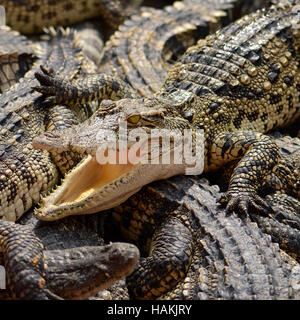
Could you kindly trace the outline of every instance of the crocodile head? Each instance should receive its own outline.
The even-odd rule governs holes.
[[[41,206],[36,213],[41,220],[55,220],[69,215],[93,213],[114,207],[123,202],[145,185],[155,180],[162,179],[185,172],[186,164],[174,161],[176,148],[176,144],[172,134],[170,138],[170,147],[165,154],[162,147],[158,147],[165,141],[162,136],[153,134],[152,129],[170,129],[171,131],[165,130],[162,134],[168,136],[169,132],[181,134],[184,129],[189,129],[189,122],[174,111],[171,106],[155,100],[143,99],[123,99],[118,101],[104,100],[98,111],[88,120],[64,132],[47,132],[42,136],[37,137],[33,142],[34,147],[57,152],[61,152],[70,150],[82,153],[85,158],[66,175],[60,186],[41,201]],[[163,162],[163,155],[169,153],[168,155]]]

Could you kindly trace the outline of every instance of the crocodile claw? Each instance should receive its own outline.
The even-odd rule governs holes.
[[[257,213],[266,214],[272,212],[272,208],[268,204],[268,203],[255,193],[251,193],[247,192],[247,193],[239,191],[240,192],[231,192],[229,191],[220,198],[219,202],[222,206],[226,206],[226,214],[233,212],[239,213],[247,216],[252,211]]]
[[[52,68],[48,70],[44,67],[41,64],[40,68],[42,72],[34,72],[35,76],[42,86],[50,87],[53,86],[55,80],[54,77],[54,71]]]
[[[46,97],[44,101],[44,105],[50,106],[56,104],[60,104],[63,100],[59,97],[62,97],[64,92],[65,92],[65,88],[62,83],[62,82],[59,78],[55,77],[54,71],[51,67],[49,70],[42,66],[40,66],[40,68],[42,72],[35,72],[34,74],[36,78],[39,82],[41,86],[38,86],[32,87],[32,89],[42,94]]]
[[[48,69],[50,70],[46,69],[43,65],[40,65],[40,68],[43,73],[49,76],[53,76],[54,75],[54,71],[53,68]]]

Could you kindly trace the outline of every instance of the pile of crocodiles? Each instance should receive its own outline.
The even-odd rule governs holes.
[[[299,137],[300,91],[300,1],[290,0],[266,1],[219,0],[145,1],[82,1],[0,0],[6,11],[6,25],[0,26],[0,261],[6,272],[6,290],[0,289],[0,299],[223,299],[300,299],[300,141]],[[197,151],[196,134],[201,129],[204,137],[204,172],[200,175],[185,175],[191,163],[173,164],[99,164],[96,151],[110,141],[105,132],[117,133],[122,121],[126,124],[129,134],[139,127],[150,136],[151,129],[168,129],[182,134],[188,128],[192,134],[191,150],[194,155]],[[171,136],[170,145],[174,156],[174,141]]]

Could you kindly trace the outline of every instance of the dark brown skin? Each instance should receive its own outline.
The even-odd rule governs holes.
[[[139,250],[133,245],[125,243],[114,243],[103,246],[92,246],[78,247],[61,250],[45,250],[40,240],[27,226],[21,225],[11,222],[0,221],[0,251],[4,261],[0,260],[0,264],[5,266],[7,277],[7,290],[0,291],[1,296],[12,299],[30,300],[69,299],[85,299],[106,288],[116,281],[125,277],[130,274],[137,263],[139,258]]]
[[[139,264],[127,279],[131,299],[185,299],[189,300],[208,299],[298,299],[300,293],[293,284],[293,272],[297,270],[299,259],[299,220],[296,215],[299,207],[299,201],[285,194],[285,200],[275,195],[270,195],[266,199],[273,207],[274,212],[266,216],[254,214],[242,219],[234,213],[227,215],[217,202],[221,194],[217,185],[212,185],[205,179],[195,177],[177,176],[166,180],[155,182],[146,186],[122,205],[111,210],[107,216],[106,229],[108,235],[113,233],[122,234],[126,241],[130,240],[137,244],[143,254]],[[289,206],[294,201],[295,207]],[[258,223],[259,229],[254,221]]]

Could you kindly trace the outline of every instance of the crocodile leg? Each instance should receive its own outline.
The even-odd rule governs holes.
[[[42,73],[38,72],[35,73],[36,78],[40,81],[41,86],[34,87],[35,90],[49,97],[43,102],[47,105],[60,104],[65,104],[72,107],[78,104],[85,104],[92,101],[107,99],[118,100],[124,98],[133,98],[137,95],[133,89],[126,83],[121,80],[111,76],[103,74],[89,75],[83,78],[79,78],[73,81],[68,81],[55,76],[53,70],[48,70],[41,66]]]
[[[136,269],[127,279],[129,294],[138,299],[155,299],[169,291],[172,288],[184,277],[190,265],[193,254],[193,247],[194,241],[192,232],[185,224],[182,220],[176,217],[169,217],[156,231],[153,237],[151,252],[149,257],[141,259],[139,265]]]
[[[27,227],[18,225],[11,222],[0,221],[0,251],[3,255],[8,287],[10,289],[12,297],[15,299],[38,299],[47,300],[52,298],[55,296],[46,288],[45,273],[45,267],[43,255],[43,247],[40,241]]]
[[[292,138],[286,135],[284,138],[276,139],[275,142],[280,148],[280,153],[279,163],[275,166],[270,175],[266,176],[262,182],[259,193],[264,195],[277,192],[284,193],[300,200],[300,178],[299,174],[300,162],[300,140],[296,138]],[[218,184],[222,186],[223,189],[228,188],[229,182],[235,167],[236,167],[239,160],[237,159],[225,165],[222,169],[221,177],[218,180]]]
[[[260,212],[269,207],[267,203],[258,196],[257,191],[261,184],[261,179],[270,174],[279,161],[279,149],[275,142],[269,137],[259,133],[247,131],[227,133],[218,135],[208,155],[208,165],[212,166],[216,163],[224,163],[241,158],[241,159],[234,170],[230,180],[228,191],[220,202],[227,205],[227,212],[235,210],[247,214],[249,206]]]
[[[279,164],[275,167],[271,175],[262,179],[262,186],[259,193],[269,205],[272,210],[267,210],[265,215],[256,215],[249,211],[251,220],[255,221],[262,231],[270,235],[273,241],[279,244],[282,249],[297,260],[299,260],[300,246],[299,248],[300,234],[300,220],[299,185],[300,181],[299,177],[300,159],[300,140],[296,138],[292,138],[288,136],[280,137],[278,133],[271,136],[275,138],[276,143],[280,148],[281,155]],[[225,178],[223,171],[220,181],[225,189],[226,188],[233,170],[236,165],[236,161],[233,161],[225,172]]]
[[[105,232],[108,236],[116,232],[123,235],[126,241],[134,242],[140,248],[142,257],[135,269],[126,279],[129,294],[132,299],[156,299],[173,291],[175,287],[185,279],[190,268],[191,263],[195,256],[199,257],[198,251],[202,248],[199,242],[199,233],[200,226],[192,211],[183,204],[178,203],[174,190],[172,190],[172,201],[167,197],[159,193],[158,189],[150,185],[132,197],[124,204],[115,208],[106,216],[105,225]],[[164,191],[169,192],[169,185]],[[155,201],[152,201],[156,195]]]

